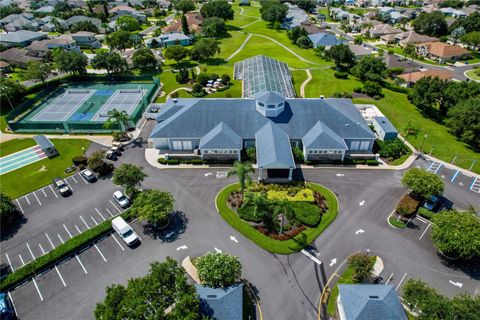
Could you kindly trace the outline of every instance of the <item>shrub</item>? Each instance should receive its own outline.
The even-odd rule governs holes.
[[[344,72],[340,72],[338,71],[334,73],[334,77],[338,79],[348,79],[348,73]]]
[[[302,149],[298,148],[299,147],[295,147],[292,149],[295,162],[300,163],[302,163],[304,161],[304,157]]]
[[[353,90],[353,92],[358,93],[362,93],[362,88],[360,87],[355,87]]]
[[[244,203],[238,210],[237,212],[239,217],[244,220],[258,223],[262,221],[262,217],[258,215],[259,216],[254,215],[254,210],[253,205],[248,203]]]
[[[163,165],[166,165],[167,164],[167,160],[163,158],[160,158],[156,161],[159,161],[157,162]]]
[[[200,159],[192,159],[191,162],[191,164],[204,164],[205,162],[204,160]]]
[[[221,81],[223,85],[228,85],[231,79],[229,75],[227,74],[222,74],[221,79],[222,79]]]
[[[72,161],[75,166],[83,165],[86,166],[87,164],[87,158],[83,156],[77,156],[73,158],[72,157]]]
[[[376,82],[371,81],[367,81],[364,83],[363,92],[366,94],[373,97],[374,96],[380,96],[382,93],[382,89],[380,85]]]
[[[201,73],[197,75],[196,79],[197,83],[201,84],[202,86],[206,86],[208,82],[209,78],[209,76],[208,75],[204,73]]]
[[[333,97],[338,98],[352,98],[352,94],[347,92],[335,92],[333,95]]]
[[[435,213],[423,207],[420,207],[418,210],[417,214],[428,220],[431,220],[435,215]]]
[[[234,284],[240,279],[242,266],[238,258],[224,253],[214,253],[210,252],[196,259],[196,265],[199,277],[204,285],[215,288],[222,287],[228,287]]]
[[[180,69],[178,73],[176,75],[176,81],[181,84],[184,84],[188,82],[189,78],[189,71],[186,69]]]
[[[267,198],[270,200],[283,200],[294,201],[313,202],[315,201],[314,194],[312,190],[307,188],[303,188],[305,189],[302,189],[297,192],[295,192],[293,196],[289,195],[289,191],[279,191],[271,190],[267,191]]]
[[[415,199],[410,195],[405,195],[405,196],[401,198],[401,199],[397,205],[396,210],[397,213],[403,216],[408,217],[412,216],[417,210],[420,203],[419,201]]]
[[[407,154],[409,151],[408,147],[399,139],[397,137],[396,139],[385,141],[378,140],[377,142],[379,148],[378,152],[379,154],[382,158],[386,158],[390,160],[398,159],[399,158],[403,155]]]
[[[305,225],[311,227],[317,226],[320,222],[322,214],[319,207],[313,204],[306,202],[292,202],[291,204],[295,213],[295,218]]]
[[[366,164],[370,166],[374,166],[378,165],[378,161],[373,159],[367,159],[366,162]]]
[[[177,159],[168,159],[170,160],[166,160],[166,164],[169,165],[177,165],[181,162]]]

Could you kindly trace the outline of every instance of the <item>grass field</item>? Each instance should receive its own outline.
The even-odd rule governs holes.
[[[26,166],[19,169],[0,176],[1,182],[1,190],[13,198],[17,198],[21,196],[51,183],[52,179],[56,177],[64,177],[68,175],[63,172],[68,167],[72,165],[71,159],[76,156],[82,155],[82,147],[87,148],[90,144],[90,140],[76,139],[51,139],[58,151],[60,155],[51,159],[45,159]],[[28,140],[34,141],[33,139],[23,139],[19,140],[13,140],[0,144],[0,148],[3,152],[4,144],[7,150],[16,150],[11,145],[18,141],[23,146],[22,149],[28,144]]]
[[[33,139],[29,138],[24,138],[22,139],[18,139],[10,140],[0,144],[0,157],[4,157],[5,156],[22,150],[33,146],[37,144],[36,143]]]
[[[292,79],[294,83],[295,93],[296,91],[296,97],[300,97],[301,96],[300,89],[301,84],[307,79],[307,75],[305,71],[303,70],[292,70],[291,73],[292,75]]]
[[[320,95],[324,95],[326,97],[332,97],[335,92],[347,92],[351,93],[355,87],[360,87],[362,86],[361,82],[349,75],[349,79],[338,79],[334,77],[334,71],[330,68],[326,68],[328,69],[311,70],[312,78],[305,88],[305,93],[306,97],[314,98],[318,98]]]
[[[470,70],[466,72],[466,75],[472,79],[475,80],[480,81],[480,71],[479,74],[477,74],[478,70],[473,69],[475,70]]]

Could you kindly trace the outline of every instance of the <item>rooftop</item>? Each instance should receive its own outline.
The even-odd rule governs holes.
[[[414,83],[421,79],[425,77],[437,77],[441,79],[442,80],[451,80],[453,77],[453,71],[448,70],[428,69],[429,70],[407,73],[398,75],[398,77],[403,79],[408,82],[412,82]]]
[[[241,284],[231,286],[227,288],[212,288],[197,284],[195,284],[196,290],[201,300],[200,307],[201,313],[206,316],[219,320],[243,320],[243,285]]]
[[[417,45],[418,46],[425,47],[428,52],[433,55],[444,58],[448,58],[466,55],[471,53],[469,51],[460,47],[440,42],[428,42]]]
[[[18,31],[1,34],[0,35],[0,42],[20,43],[23,42],[28,41],[32,41],[47,36],[47,34],[43,32],[37,32],[25,30],[20,30]]]

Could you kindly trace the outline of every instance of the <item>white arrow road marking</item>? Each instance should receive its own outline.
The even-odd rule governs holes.
[[[336,264],[337,260],[335,257],[333,260],[332,258],[330,265],[329,266],[331,267]]]
[[[336,176],[338,177],[342,177],[345,175],[343,174],[337,173]]]
[[[356,235],[366,232],[362,229],[358,229],[355,233]]]
[[[214,173],[205,173],[204,176],[206,177],[211,175]]]
[[[236,243],[238,243],[238,239],[237,241],[236,237],[232,236],[230,236],[230,240]]]
[[[460,288],[462,288],[463,284],[464,283],[456,282],[455,282],[451,280],[448,281],[451,283],[451,284]]]
[[[461,182],[459,182],[458,184],[459,186],[463,186],[465,185]]]
[[[363,201],[359,202],[359,206],[361,206],[365,205],[365,200],[361,200]]]
[[[174,232],[171,232],[166,235],[165,234],[165,238],[169,238],[174,235]]]
[[[214,248],[217,253],[222,253],[222,250],[219,249],[215,247]]]
[[[176,249],[177,251],[181,250],[185,250],[189,248],[185,245],[184,245],[182,246],[181,246]]]

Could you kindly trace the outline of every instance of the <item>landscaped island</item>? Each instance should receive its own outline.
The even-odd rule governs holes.
[[[222,217],[233,227],[267,251],[283,254],[289,254],[300,250],[313,241],[335,218],[338,212],[338,202],[333,192],[317,184],[311,183],[283,184],[273,184],[253,183],[242,191],[239,183],[228,186],[221,190],[216,199],[217,208]]]

